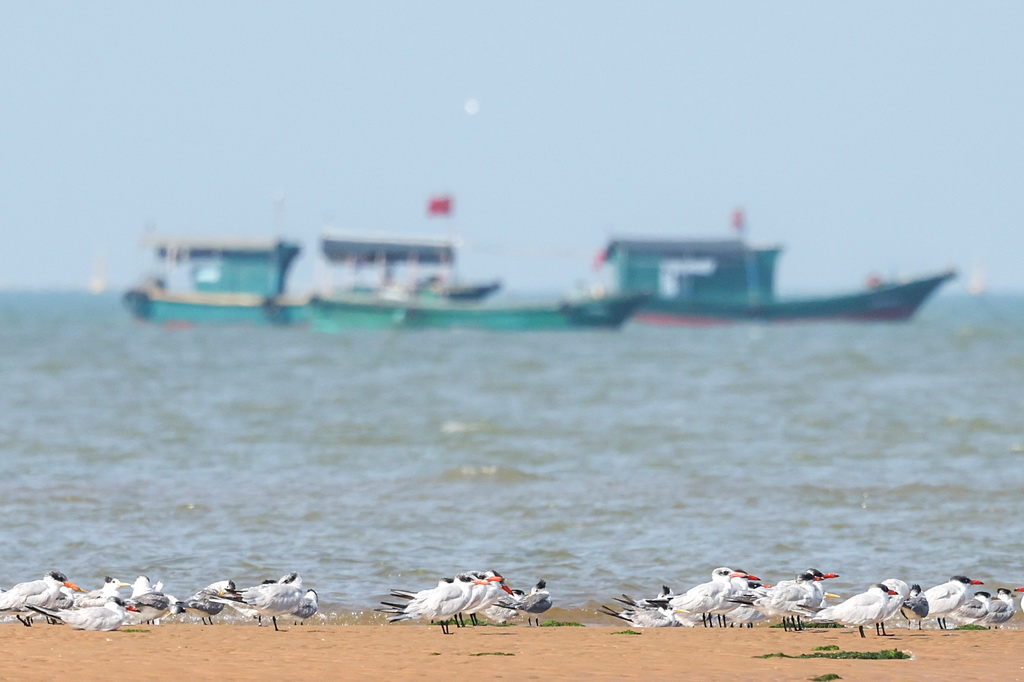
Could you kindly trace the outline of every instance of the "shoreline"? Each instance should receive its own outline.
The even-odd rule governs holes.
[[[601,626],[567,627],[467,627],[445,637],[437,626],[413,623],[387,626],[311,624],[283,627],[280,633],[269,627],[169,623],[110,632],[85,632],[38,623],[29,629],[15,622],[0,627],[0,656],[5,662],[2,678],[164,679],[184,673],[198,680],[295,678],[418,679],[470,674],[487,678],[636,679],[688,676],[711,679],[805,680],[832,673],[846,679],[899,680],[913,678],[973,680],[1024,679],[1024,632],[1018,630],[954,631],[900,629],[887,637],[859,637],[856,629],[817,629],[794,633],[768,628],[740,629],[668,628],[644,630]],[[809,655],[815,648],[837,646],[844,651],[878,651],[895,648],[913,656],[907,660],[859,660],[758,658],[766,654]]]

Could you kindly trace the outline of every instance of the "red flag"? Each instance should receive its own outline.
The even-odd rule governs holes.
[[[603,265],[606,261],[608,256],[607,249],[603,249],[596,254],[592,266],[592,270],[596,271],[600,270]]]
[[[745,228],[745,216],[743,208],[738,208],[734,210],[732,217],[732,228],[741,236],[743,235]]]
[[[453,200],[451,196],[445,195],[433,197],[429,199],[427,209],[428,217],[450,216],[453,206]]]

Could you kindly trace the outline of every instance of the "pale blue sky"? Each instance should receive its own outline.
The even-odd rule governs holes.
[[[458,268],[463,278],[503,277],[509,289],[562,291],[591,276],[590,262],[608,236],[728,236],[732,209],[745,206],[751,240],[785,245],[777,280],[782,291],[833,291],[860,286],[868,271],[907,275],[983,263],[991,291],[1024,291],[1021,192],[1024,175],[1024,2],[457,2],[209,2],[5,2],[0,15],[0,210],[5,247],[0,258],[0,287],[85,287],[98,252],[107,251],[112,287],[130,286],[151,260],[137,245],[147,224],[166,234],[280,234],[302,241],[306,250],[292,280],[293,290],[308,288],[323,226],[432,235],[456,230],[468,242]],[[426,219],[426,200],[439,191],[455,195],[456,217],[448,221]],[[275,226],[274,200],[284,195],[283,221]],[[467,114],[466,102],[476,98],[480,112]]]

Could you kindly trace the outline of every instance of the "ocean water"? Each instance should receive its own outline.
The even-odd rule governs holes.
[[[631,325],[618,332],[496,333],[461,331],[325,334],[295,329],[200,328],[174,331],[132,323],[114,295],[3,293],[0,297],[0,508],[4,551],[0,587],[58,569],[83,586],[97,588],[106,574],[129,580],[145,572],[179,597],[228,576],[244,584],[298,570],[332,619],[364,619],[391,587],[422,589],[459,570],[495,568],[524,590],[545,577],[557,605],[593,622],[593,606],[623,592],[645,595],[665,584],[680,590],[706,580],[716,566],[739,567],[773,583],[809,566],[840,574],[829,590],[849,594],[890,576],[930,586],[961,572],[995,586],[1024,586],[1024,545],[1018,524],[1024,509],[1024,296],[938,297],[907,324],[744,325],[699,329],[662,329]]]

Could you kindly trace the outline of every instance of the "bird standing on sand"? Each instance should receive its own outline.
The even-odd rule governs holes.
[[[880,582],[872,586],[866,591],[850,598],[845,601],[821,610],[812,620],[816,622],[838,622],[848,625],[858,625],[861,638],[865,637],[864,630],[864,625],[876,625],[876,634],[878,634],[877,626],[881,621],[885,613],[890,596],[898,593]]]
[[[473,599],[472,587],[476,579],[472,576],[464,573],[454,578],[444,578],[434,587],[414,593],[404,590],[391,590],[392,596],[410,600],[406,605],[390,602],[382,602],[388,609],[377,608],[376,611],[394,614],[388,618],[389,622],[397,622],[415,618],[428,619],[441,625],[442,634],[450,634],[450,623]]]
[[[26,626],[31,626],[33,616],[29,615],[24,618],[19,614],[27,611],[29,606],[35,606],[43,608],[52,608],[61,596],[60,587],[66,587],[78,592],[85,592],[82,588],[70,581],[63,573],[56,571],[50,571],[44,575],[42,579],[20,583],[13,586],[8,590],[0,594],[0,612],[14,612],[19,621]]]
[[[309,588],[304,595],[298,607],[290,616],[298,619],[297,624],[304,624],[305,620],[316,614],[318,610],[318,596],[315,590]]]
[[[1013,592],[1006,588],[998,588],[996,598],[990,600],[988,613],[980,620],[976,624],[984,626],[997,627],[1007,622],[1012,619],[1016,612],[1016,604],[1013,598]],[[1016,590],[1024,592],[1024,586]]]
[[[212,583],[182,602],[182,607],[185,612],[195,616],[199,616],[202,624],[213,624],[213,617],[221,613],[225,606],[224,602],[214,601],[213,598],[236,592],[234,581],[229,580],[223,580]]]
[[[920,630],[922,627],[923,619],[929,615],[930,606],[927,599],[922,592],[922,588],[918,583],[911,586],[909,594],[902,606],[902,614],[912,626],[912,620],[917,620]]]
[[[982,585],[981,581],[972,579],[962,575],[955,575],[946,582],[928,589],[924,594],[929,606],[929,615],[936,619],[941,629],[948,629],[944,619],[968,600],[967,589],[969,585]]]
[[[277,583],[265,583],[238,591],[237,596],[228,595],[211,598],[215,601],[221,601],[227,604],[242,604],[250,608],[262,617],[271,617],[275,631],[279,631],[276,618],[290,615],[298,609],[303,599],[305,593],[302,587],[302,579],[296,571],[283,576]]]

